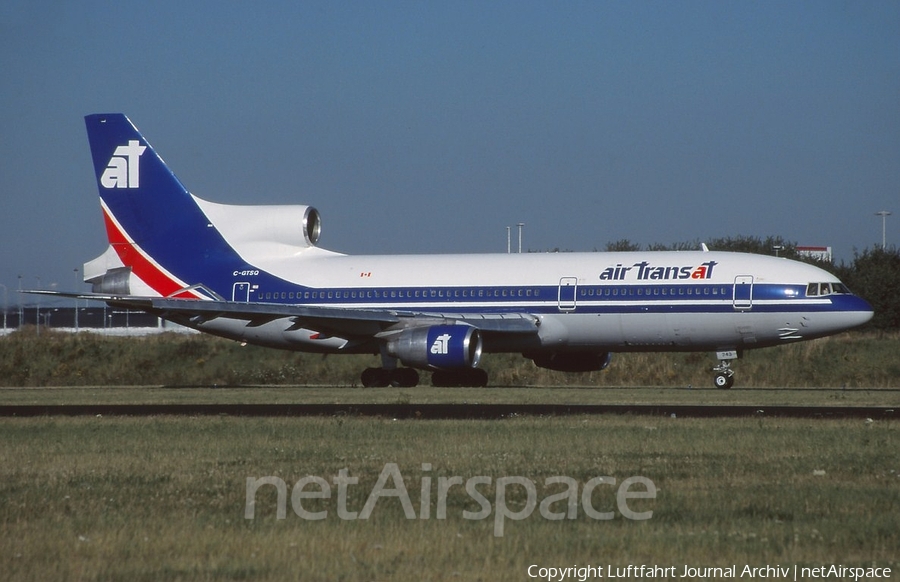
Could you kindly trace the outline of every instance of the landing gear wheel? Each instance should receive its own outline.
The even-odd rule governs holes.
[[[383,368],[366,368],[361,374],[360,379],[363,386],[368,388],[375,387],[386,387],[390,384],[391,378],[390,371]]]
[[[435,387],[486,387],[488,383],[488,375],[486,371],[476,368],[471,369],[459,370],[441,370],[435,371],[432,375],[432,385]]]
[[[419,379],[419,374],[414,368],[398,368],[394,369],[378,368],[367,368],[362,373],[360,378],[361,382],[364,387],[385,387],[389,386],[400,387],[414,387],[418,385]]]
[[[723,372],[715,375],[714,382],[717,388],[722,389],[729,389],[733,386],[734,382],[733,372],[730,374]]]
[[[489,378],[487,372],[481,369],[471,369],[469,376],[470,376],[471,386],[476,387],[487,387]]]
[[[719,359],[719,364],[715,366],[711,369],[715,373],[714,382],[717,389],[730,389],[734,383],[734,372],[731,368],[731,361],[740,357],[740,351],[732,350],[725,350],[715,353]]]
[[[398,368],[393,370],[391,376],[391,385],[397,387],[414,387],[418,385],[419,381],[419,374],[414,368]]]

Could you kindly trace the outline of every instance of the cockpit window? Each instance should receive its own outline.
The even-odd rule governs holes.
[[[850,290],[842,283],[836,283],[832,285],[833,289],[833,293],[838,294],[851,294]]]
[[[808,297],[825,296],[835,294],[850,294],[849,290],[843,283],[809,283],[807,288],[806,295]]]

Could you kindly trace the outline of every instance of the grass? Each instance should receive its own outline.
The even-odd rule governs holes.
[[[681,419],[603,416],[552,418],[514,418],[501,421],[394,421],[383,418],[0,418],[0,580],[523,580],[528,566],[657,564],[662,566],[789,565],[897,565],[900,530],[900,425],[894,422],[788,419]],[[709,389],[709,354],[616,354],[609,370],[588,374],[562,374],[541,370],[516,355],[487,355],[485,363],[497,388],[438,390],[432,388],[363,390],[357,387],[360,368],[377,364],[376,357],[329,357],[265,350],[205,336],[169,335],[140,339],[25,331],[0,339],[0,386],[33,388],[0,390],[1,404],[263,402],[490,402],[795,404],[896,406],[899,385],[898,334],[847,334],[816,341],[750,352],[736,364],[738,384],[731,392]],[[590,519],[580,506],[575,520],[547,521],[537,509],[523,521],[505,520],[503,537],[495,536],[494,514],[483,520],[464,520],[463,513],[480,507],[460,486],[448,492],[446,519],[437,519],[436,483],[443,477],[491,477],[480,489],[495,508],[496,478],[521,475],[535,483],[538,503],[560,487],[544,484],[548,476],[570,476],[581,491],[592,477],[614,476],[618,483],[637,474],[649,478],[658,489],[656,499],[630,500],[635,511],[654,511],[649,521],[625,520],[617,510],[614,487],[598,486],[591,501],[599,509],[617,512],[610,522]],[[398,499],[380,499],[369,520],[339,520],[336,498],[304,500],[304,509],[329,511],[324,521],[301,520],[288,505],[286,519],[276,519],[276,488],[265,485],[257,494],[255,519],[244,519],[247,477],[278,476],[289,489],[303,476],[320,476],[330,483],[343,468],[360,483],[349,488],[348,508],[359,512],[387,463],[396,463],[418,514],[423,479],[432,479],[430,519],[407,519]],[[510,486],[506,503],[512,512],[523,508],[527,500],[522,486]]]
[[[79,579],[84,580],[523,580],[528,566],[657,564],[667,566],[775,565],[872,565],[900,567],[900,423],[846,420],[681,419],[602,416],[555,418],[517,418],[500,421],[395,421],[379,418],[49,418],[0,420],[0,573],[3,580]],[[324,521],[301,520],[288,505],[286,519],[277,520],[275,487],[265,486],[257,494],[255,519],[244,519],[247,477],[279,476],[290,487],[305,475],[321,476],[329,482],[344,468],[360,483],[349,488],[347,507],[359,512],[386,463],[396,463],[418,514],[422,477],[431,476],[433,491],[440,476],[491,476],[491,486],[480,488],[493,502],[497,477],[522,476],[535,482],[539,500],[559,489],[544,486],[544,479],[557,474],[574,478],[581,489],[593,476],[648,477],[658,489],[657,498],[630,501],[636,511],[653,511],[652,519],[596,521],[579,511],[576,520],[549,521],[536,512],[521,521],[506,520],[503,537],[495,536],[493,519],[465,520],[461,512],[480,508],[461,488],[450,489],[446,519],[436,519],[434,492],[430,519],[407,519],[397,499],[381,498],[368,520],[340,520],[336,515],[337,499],[305,500],[304,508],[329,511]],[[599,509],[616,510],[613,487],[599,486],[591,502]],[[515,511],[524,507],[524,488],[511,486],[506,504]]]
[[[765,407],[770,406],[883,406],[900,408],[900,389],[772,389],[762,388],[719,390],[713,388],[695,389],[651,387],[629,388],[591,387],[518,387],[438,389],[432,387],[367,389],[351,387],[313,386],[241,386],[217,388],[201,387],[181,387],[177,388],[136,386],[112,387],[0,388],[0,405],[173,404],[436,404],[459,403],[482,404],[571,404],[736,405]]]
[[[71,334],[43,331],[39,337],[31,328],[0,338],[0,387],[131,385],[199,386],[266,385],[316,385],[359,386],[359,372],[366,367],[380,365],[376,356],[325,356],[272,350],[202,335],[167,334],[141,338],[111,338],[89,333]],[[900,334],[894,333],[847,333],[814,341],[750,351],[733,365],[737,372],[737,387],[793,387],[900,388]],[[486,354],[483,365],[490,375],[492,386],[626,386],[711,387],[711,367],[715,362],[713,354],[616,353],[609,368],[601,372],[566,374],[537,368],[529,361],[516,354]],[[423,373],[423,383],[428,384],[428,375]]]

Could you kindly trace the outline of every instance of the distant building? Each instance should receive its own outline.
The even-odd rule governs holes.
[[[821,261],[829,262],[833,262],[832,253],[832,247],[828,246],[797,246],[796,249],[799,255]]]
[[[150,329],[157,332],[172,331],[181,331],[185,328],[161,319],[154,315],[138,311],[99,307],[78,307],[77,318],[74,307],[56,306],[40,306],[35,304],[7,310],[4,314],[0,310],[0,333],[24,326],[33,326],[40,322],[40,328],[50,328],[66,331],[94,331],[103,332],[111,330],[124,330],[123,335],[128,335],[127,330],[139,330],[139,335],[146,335]]]

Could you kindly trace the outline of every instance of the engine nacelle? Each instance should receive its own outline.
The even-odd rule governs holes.
[[[404,365],[420,369],[439,370],[450,370],[476,367],[480,361],[482,350],[482,337],[479,329],[466,325],[437,325],[437,326],[406,329],[387,343],[387,350],[390,355],[399,358]]]
[[[529,354],[525,357],[530,357],[538,367],[565,372],[580,372],[599,371],[608,367],[612,356],[612,352],[554,352],[552,353]]]
[[[193,198],[212,224],[232,246],[239,247],[263,244],[274,247],[282,246],[302,249],[316,246],[321,233],[321,216],[314,207],[302,205],[230,205],[211,202],[194,196]]]

